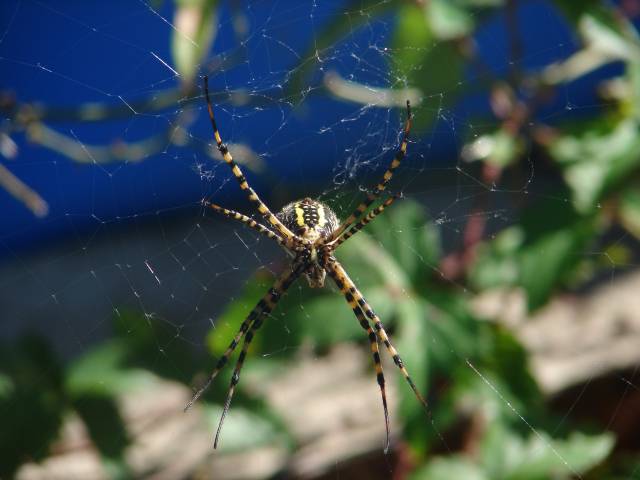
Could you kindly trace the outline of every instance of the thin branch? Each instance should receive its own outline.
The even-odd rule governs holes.
[[[0,164],[0,186],[16,199],[22,203],[38,217],[43,217],[47,215],[49,207],[46,201],[36,192],[23,182],[2,164]]]

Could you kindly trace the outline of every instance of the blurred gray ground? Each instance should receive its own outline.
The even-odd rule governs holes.
[[[170,322],[184,339],[200,344],[213,319],[241,289],[247,278],[261,266],[268,265],[276,253],[276,246],[260,239],[255,256],[249,253],[244,245],[256,246],[258,239],[240,225],[229,225],[212,215],[202,218],[199,212],[195,211],[185,219],[162,219],[101,227],[92,235],[84,235],[78,239],[58,242],[55,246],[15,259],[6,259],[0,266],[0,301],[3,317],[0,339],[10,340],[27,331],[42,333],[63,357],[68,359],[85,353],[88,347],[110,336],[114,316],[127,310],[147,313]]]

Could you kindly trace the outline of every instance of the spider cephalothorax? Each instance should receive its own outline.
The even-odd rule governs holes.
[[[216,448],[224,419],[228,411],[249,346],[256,332],[271,313],[282,296],[299,276],[305,275],[311,287],[323,287],[326,275],[329,275],[348,303],[363,329],[367,332],[383,404],[386,430],[386,452],[389,445],[389,423],[384,376],[377,342],[382,342],[418,399],[426,408],[426,402],[413,383],[398,353],[391,342],[380,319],[365,299],[342,266],[333,255],[333,251],[381,213],[399,197],[391,196],[374,208],[368,210],[384,191],[394,172],[405,156],[411,123],[410,105],[407,100],[407,118],[400,147],[377,186],[343,223],[339,223],[336,215],[328,206],[318,201],[307,198],[288,204],[276,215],[262,202],[256,192],[251,188],[242,172],[223,143],[216,124],[209,96],[207,78],[204,77],[204,86],[208,111],[217,147],[243,190],[247,193],[248,198],[269,224],[264,225],[245,215],[208,202],[203,203],[224,216],[237,220],[278,243],[294,258],[291,264],[276,280],[274,284],[248,315],[222,356],[218,360],[212,373],[207,381],[195,394],[185,409],[189,408],[203,393],[227,362],[233,352],[244,337],[242,349],[233,372],[223,411],[214,442]]]
[[[308,268],[304,273],[311,288],[320,288],[324,286],[326,271],[323,265],[332,248],[325,243],[333,234],[339,226],[337,216],[329,207],[321,202],[307,198],[287,204],[276,216],[286,227],[304,242],[298,246],[299,255],[308,263]]]
[[[326,204],[309,198],[305,198],[288,204],[275,216],[288,228],[296,235],[315,244],[319,240],[325,240],[329,238],[339,226],[338,220],[336,215]]]

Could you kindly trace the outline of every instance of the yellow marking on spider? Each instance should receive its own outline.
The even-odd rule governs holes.
[[[218,131],[216,130],[214,133],[215,140],[217,144],[221,144],[222,142],[221,136],[220,135]]]
[[[299,203],[295,205],[296,219],[297,224],[301,227],[305,226],[304,211],[304,210],[300,205]]]
[[[322,205],[318,205],[317,209],[318,217],[318,224],[317,222],[318,227],[322,227],[324,226],[326,222],[325,211],[323,206]]]
[[[235,176],[238,177],[242,176],[242,173],[237,165],[235,165],[232,167],[232,171]]]
[[[395,158],[392,162],[391,167],[393,169],[397,168],[400,164],[401,163],[400,160],[396,159]]]

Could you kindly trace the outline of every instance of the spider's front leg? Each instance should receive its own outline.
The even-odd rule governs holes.
[[[408,139],[412,124],[412,117],[410,104],[407,99],[407,116],[402,135],[402,140],[394,158],[383,175],[374,192],[368,193],[366,199],[360,203],[352,213],[333,233],[329,241],[333,241],[340,237],[351,225],[364,215],[365,211],[371,206],[382,193],[392,178],[396,169],[399,167],[406,154],[408,143]]]
[[[227,147],[224,143],[221,136],[216,123],[213,109],[209,94],[208,83],[208,77],[204,75],[203,82],[207,107],[215,141],[218,149],[222,155],[225,162],[231,167],[232,173],[238,182],[241,190],[245,191],[250,202],[254,204],[260,213],[276,230],[281,236],[284,242],[290,247],[293,243],[296,237],[271,211],[249,184],[245,176],[238,165],[233,159]]]

